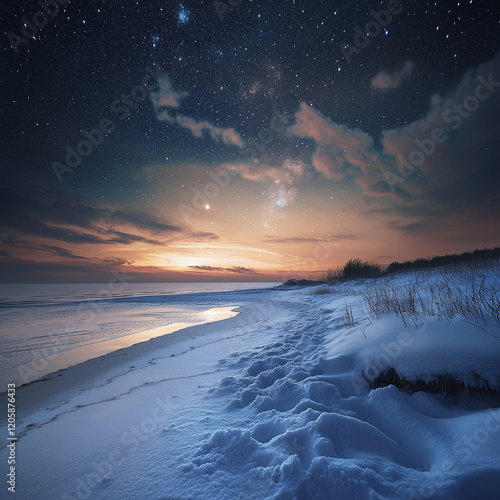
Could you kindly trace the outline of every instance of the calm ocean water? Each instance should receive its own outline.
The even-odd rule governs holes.
[[[51,349],[61,353],[117,338],[130,337],[132,346],[132,335],[177,323],[202,323],[207,317],[202,314],[212,308],[238,305],[238,296],[242,299],[248,289],[250,293],[260,289],[271,288],[280,283],[254,282],[190,283],[118,283],[111,286],[103,283],[81,284],[44,284],[0,285],[0,374],[17,366],[32,362]]]

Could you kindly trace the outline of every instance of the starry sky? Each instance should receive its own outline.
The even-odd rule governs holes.
[[[126,272],[138,281],[283,281],[290,278],[314,278],[354,257],[384,263],[500,245],[500,203],[500,5],[497,0],[413,1],[225,0],[217,1],[47,0],[6,2],[1,15],[0,132],[1,156],[0,281],[6,283],[108,281],[112,272]]]

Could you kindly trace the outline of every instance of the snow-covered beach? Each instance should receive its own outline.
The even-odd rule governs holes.
[[[376,281],[363,280],[329,287],[286,288],[239,292],[232,305],[238,316],[181,330],[110,353],[47,376],[42,380],[16,389],[16,495],[23,499],[225,499],[446,499],[497,498],[500,484],[500,412],[497,398],[500,390],[500,331],[496,322],[488,318],[477,321],[457,315],[453,318],[389,313],[373,316],[360,292],[378,286]],[[431,297],[425,295],[440,279],[431,273],[420,283],[421,305],[430,309]],[[385,290],[417,282],[416,274],[410,273],[379,283]],[[1,461],[6,465],[9,449],[2,448]],[[494,272],[487,277],[498,286]]]

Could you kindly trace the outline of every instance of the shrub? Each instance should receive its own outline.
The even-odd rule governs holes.
[[[412,261],[406,261],[401,263],[396,261],[386,266],[382,266],[374,262],[364,262],[358,258],[350,258],[342,268],[328,269],[327,274],[319,279],[324,283],[330,283],[345,280],[365,278],[374,278],[411,270],[430,270],[439,267],[446,267],[450,269],[454,266],[460,268],[460,266],[467,264],[471,270],[473,266],[481,266],[486,265],[490,262],[495,263],[500,257],[500,247],[491,249],[487,248],[481,249],[477,249],[471,252],[464,252],[460,254],[452,254],[441,256],[435,256],[431,258],[419,258]]]
[[[371,278],[381,276],[383,273],[381,266],[373,262],[364,262],[357,258],[349,259],[344,266],[342,273],[342,278],[344,279],[367,278]]]
[[[326,276],[322,277],[321,281],[325,283],[330,283],[338,281],[342,279],[342,269],[340,268],[333,269],[335,270],[329,269],[327,271]]]

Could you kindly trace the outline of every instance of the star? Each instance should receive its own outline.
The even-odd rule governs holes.
[[[154,34],[150,36],[151,40],[151,41],[153,48],[155,48],[157,44],[160,40],[160,36],[158,34]]]

